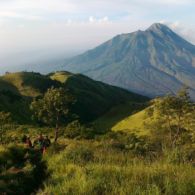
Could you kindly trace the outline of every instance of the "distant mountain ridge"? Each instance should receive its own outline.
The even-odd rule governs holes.
[[[97,47],[71,59],[64,61],[60,68],[71,72],[84,74],[94,79],[113,85],[124,88],[137,93],[151,97],[160,96],[169,93],[175,94],[183,85],[188,86],[190,89],[191,96],[195,101],[195,46],[188,42],[178,35],[165,25],[158,23],[154,24],[144,31],[137,31],[132,33],[119,35]]]

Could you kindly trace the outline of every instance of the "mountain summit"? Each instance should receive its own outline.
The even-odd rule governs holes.
[[[171,31],[170,28],[163,24],[159,23],[155,23],[153,24],[146,30],[151,31]]]
[[[160,96],[169,93],[175,94],[182,86],[189,86],[192,98],[195,99],[195,46],[178,35],[165,25],[158,23],[154,24],[144,31],[138,31],[131,33],[118,35],[112,39],[93,49],[88,51],[81,55],[75,57],[64,62],[62,68],[66,70],[84,74],[94,79],[127,89],[137,93],[151,97]]]

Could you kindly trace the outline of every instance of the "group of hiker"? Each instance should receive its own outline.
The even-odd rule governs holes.
[[[48,136],[44,136],[41,134],[40,134],[37,139],[34,140],[33,145],[31,139],[25,135],[23,136],[22,140],[23,144],[24,142],[28,148],[32,148],[40,150],[40,151],[43,155],[45,153],[47,148],[51,145],[51,142]]]

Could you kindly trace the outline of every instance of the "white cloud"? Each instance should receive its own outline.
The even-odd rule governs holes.
[[[160,23],[162,23],[168,26],[174,31],[186,39],[193,44],[195,44],[195,25],[189,25],[191,26],[186,25],[180,21],[178,21],[170,22],[165,20],[161,20]]]
[[[92,23],[95,24],[106,24],[110,23],[108,16],[107,16],[100,18],[96,18],[93,16],[91,16],[89,17],[89,21],[92,25]]]
[[[96,21],[94,17],[92,16],[89,17],[89,22],[94,23]]]

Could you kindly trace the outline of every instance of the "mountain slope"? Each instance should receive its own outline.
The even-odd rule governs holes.
[[[18,72],[16,73],[10,73],[0,77],[1,80],[8,83],[17,89],[18,93],[19,93],[23,96],[31,97],[35,97],[44,93],[47,89],[53,87],[51,86],[58,87],[60,86],[60,83],[52,80],[48,77],[40,74],[41,73],[27,72]]]
[[[61,82],[65,88],[67,88],[77,97],[77,101],[75,105],[74,106],[74,111],[85,121],[89,121],[93,120],[99,116],[100,116],[106,112],[114,106],[119,105],[126,102],[131,102],[142,103],[148,100],[148,99],[144,97],[113,86],[108,85],[101,82],[95,81],[87,77],[80,74],[73,74],[65,72],[56,72],[58,73],[50,74],[50,78],[54,79],[52,80],[57,80]]]
[[[132,91],[138,93],[152,97],[162,95],[169,93],[173,94],[184,85],[190,86],[191,94],[194,100],[195,98],[195,46],[189,43],[166,26],[158,23],[153,25],[145,31],[139,31],[128,34],[119,35],[96,48],[76,57],[65,61],[61,68],[72,72],[84,74],[96,80],[102,81],[106,83],[121,87]]]
[[[94,81],[85,76],[79,74],[77,75],[67,72],[62,72],[52,73],[48,75],[42,75],[38,73],[28,72],[20,72],[16,73],[11,73],[0,77],[0,111],[11,112],[14,120],[22,124],[31,122],[31,113],[29,107],[30,103],[34,97],[38,97],[43,95],[47,90],[53,86],[56,87],[63,87],[70,90],[75,96],[77,100],[76,104],[74,106],[72,111],[78,115],[83,122],[87,122],[95,119],[106,112],[114,106],[128,101],[133,102],[137,102],[141,103],[146,101],[149,99],[144,97],[127,91],[122,89],[105,84],[100,82]]]
[[[44,76],[38,73],[26,72],[18,72],[16,73],[10,73],[0,77],[0,111],[3,111],[12,113],[12,116],[13,120],[21,124],[30,123],[31,123],[31,114],[29,106],[33,98],[42,95],[49,88],[52,86],[58,87],[61,84],[57,82],[52,80],[46,76]]]

